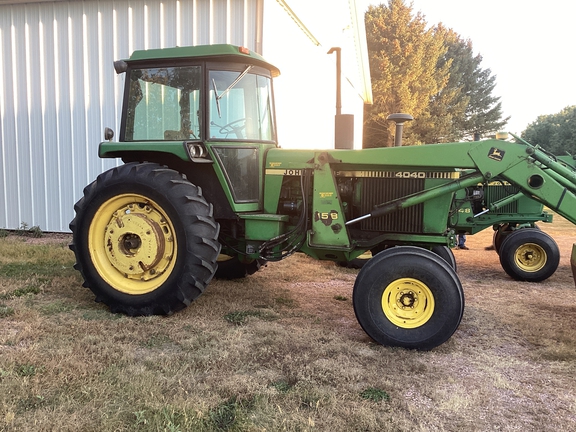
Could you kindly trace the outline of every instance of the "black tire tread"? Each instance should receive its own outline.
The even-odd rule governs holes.
[[[353,297],[354,310],[359,323],[369,336],[379,343],[388,346],[397,346],[412,349],[427,350],[435,348],[449,339],[459,326],[464,310],[464,295],[461,283],[454,270],[445,260],[429,250],[412,246],[400,246],[384,250],[377,254],[360,270],[354,286]],[[397,327],[386,318],[380,304],[382,294],[388,279],[392,280],[404,277],[425,278],[436,285],[428,287],[433,290],[437,305],[433,315],[427,323],[415,329],[401,329]]]
[[[218,241],[219,225],[214,221],[212,206],[201,196],[201,189],[193,185],[182,177],[178,172],[163,166],[150,162],[139,163],[133,162],[113,168],[99,175],[96,180],[84,188],[84,195],[74,206],[76,215],[69,225],[74,237],[69,248],[75,253],[76,261],[74,268],[81,272],[84,281],[83,286],[93,290],[97,301],[106,304],[113,313],[123,313],[131,316],[144,315],[168,315],[184,308],[201,295],[212,278],[216,270],[216,259],[220,250]],[[132,296],[116,291],[102,280],[92,266],[85,237],[96,207],[104,196],[112,197],[108,191],[128,183],[135,188],[143,187],[147,191],[166,198],[162,201],[168,206],[172,206],[171,215],[176,219],[172,221],[184,235],[186,245],[178,252],[186,256],[178,259],[176,274],[170,276],[170,285],[159,294],[154,292],[138,296]],[[134,193],[143,193],[134,189]]]
[[[536,282],[540,282],[547,279],[554,274],[559,264],[560,258],[560,252],[558,246],[552,237],[538,228],[522,228],[512,232],[506,236],[502,242],[500,249],[500,262],[502,267],[507,274],[514,279],[519,281]],[[519,268],[516,264],[514,258],[514,253],[521,245],[526,243],[533,243],[537,244],[544,249],[547,255],[547,261],[543,268],[534,272],[527,272]]]

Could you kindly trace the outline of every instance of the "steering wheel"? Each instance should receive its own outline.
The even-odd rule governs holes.
[[[211,124],[220,128],[218,133],[228,135],[233,132],[237,138],[243,138],[241,132],[245,129],[246,125],[246,118],[241,118],[230,122],[225,125],[221,126],[212,121]],[[239,125],[236,124],[243,122],[243,124]]]

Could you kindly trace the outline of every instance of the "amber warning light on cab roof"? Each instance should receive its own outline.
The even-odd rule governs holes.
[[[250,53],[249,49],[245,47],[238,47],[240,53],[249,55]]]

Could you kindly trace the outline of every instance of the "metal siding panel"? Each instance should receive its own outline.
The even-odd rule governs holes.
[[[68,8],[54,6],[54,20],[56,24],[54,47],[55,68],[54,73],[54,79],[56,90],[57,133],[58,137],[57,141],[50,143],[51,150],[58,153],[59,188],[61,196],[60,207],[61,216],[60,221],[60,226],[56,228],[47,227],[47,230],[55,230],[60,231],[66,229],[70,214],[69,208],[74,205],[75,192],[74,185],[74,177],[75,167],[73,163],[74,157],[74,147],[72,123],[72,105],[70,91],[71,76],[69,32]]]
[[[98,158],[93,157],[97,152],[97,142],[102,139],[102,125],[100,108],[102,104],[100,92],[100,72],[98,66],[101,63],[99,45],[100,37],[98,24],[99,6],[97,2],[84,2],[82,22],[83,32],[83,41],[84,89],[85,105],[84,109],[85,115],[85,131],[84,142],[76,144],[83,146],[86,152],[86,161],[88,169],[86,171],[86,180],[82,186],[92,181],[101,171],[101,164]]]
[[[130,9],[125,2],[121,2],[122,7],[118,7],[115,1],[113,9],[113,27],[112,32],[114,35],[114,44],[113,49],[114,55],[112,58],[113,60],[128,58],[131,53],[129,43],[131,39],[130,32]],[[110,5],[107,2],[106,5]]]
[[[263,17],[264,13],[263,8],[264,0],[259,0],[249,1],[247,0],[245,9],[246,11],[244,28],[245,26],[245,45],[256,52],[262,55],[262,43]]]
[[[212,27],[211,10],[212,0],[199,0],[194,2],[196,13],[194,19],[195,36],[193,42],[194,45],[210,44],[215,43],[211,37],[212,31]],[[184,42],[183,45],[187,45]]]
[[[15,136],[18,144],[15,150],[16,171],[15,175],[16,189],[18,194],[17,205],[18,221],[14,221],[19,227],[22,222],[30,225],[31,219],[32,207],[30,199],[32,192],[31,188],[30,173],[31,169],[28,156],[30,149],[28,107],[26,72],[26,41],[25,30],[26,26],[24,6],[15,8],[12,17],[13,24],[12,31],[12,60],[15,103],[17,101],[15,114],[16,120],[16,127]],[[24,24],[19,26],[13,25],[20,22]]]
[[[27,154],[25,155],[30,169],[29,173],[30,189],[29,201],[31,218],[26,222],[31,226],[46,226],[45,173],[44,159],[45,161],[44,147],[42,105],[42,98],[40,54],[41,50],[39,29],[40,25],[40,20],[38,8],[25,7],[26,32],[26,80],[27,86],[26,91],[28,103],[27,108],[29,145]]]
[[[229,21],[227,27],[228,39],[231,41],[237,41],[236,44],[245,46],[246,42],[245,35],[245,29],[249,26],[239,25],[239,23],[243,24],[245,19],[245,0],[229,0],[229,11],[228,15]]]
[[[11,136],[7,127],[8,120],[6,111],[9,106],[6,99],[7,91],[7,84],[12,82],[11,75],[9,77],[9,63],[4,60],[10,51],[9,44],[9,34],[10,22],[8,14],[0,14],[0,73],[2,77],[0,81],[0,228],[9,226],[7,224],[8,215],[7,194],[6,167],[11,163],[7,159],[7,141]]]
[[[128,52],[131,53],[135,50],[150,48],[146,44],[145,23],[144,4],[139,1],[129,1],[129,16],[128,20],[129,32],[129,48]],[[117,3],[117,7],[121,7],[121,4]]]
[[[49,227],[60,227],[62,222],[61,201],[61,195],[58,164],[58,153],[52,144],[58,142],[57,114],[56,106],[55,65],[55,56],[50,54],[54,52],[54,33],[55,29],[54,20],[54,11],[52,7],[45,7],[40,10],[40,19],[41,27],[40,31],[41,43],[40,51],[41,55],[40,65],[41,69],[41,81],[43,125],[44,171],[44,188],[43,192],[46,202],[46,224],[40,226]]]
[[[144,21],[146,40],[146,48],[162,48],[162,41],[161,32],[163,27],[161,19],[161,9],[160,4],[156,1],[152,0],[145,3],[144,7],[145,17],[145,23]]]
[[[196,26],[194,21],[195,17],[195,2],[191,1],[178,2],[179,8],[179,12],[177,17],[178,33],[178,46],[191,45],[195,45]]]
[[[101,141],[104,125],[119,130],[124,74],[116,76],[112,64],[114,60],[128,57],[133,50],[138,49],[217,43],[232,43],[256,50],[258,38],[257,12],[262,3],[258,0],[150,0],[102,1],[40,3],[21,5],[0,6],[0,228],[18,229],[23,221],[31,226],[38,225],[44,231],[68,231],[68,223],[74,217],[73,204],[81,197],[83,188],[101,172],[119,164],[117,160],[97,158],[97,145]]]
[[[121,30],[117,27],[115,20],[116,11],[109,7],[107,2],[99,5],[98,38],[99,36],[98,57],[99,104],[100,115],[99,136],[103,138],[103,133],[104,127],[109,127],[118,132],[119,119],[121,111],[120,103],[122,96],[124,78],[124,74],[120,75],[115,74],[110,59],[119,59],[127,56],[117,56],[116,51],[116,42],[118,34]],[[99,173],[104,171],[114,166],[118,165],[118,161],[113,159],[101,159],[96,157],[99,163]],[[97,155],[97,145],[100,141],[98,140],[91,143],[93,155]],[[125,30],[124,25],[120,29]]]
[[[173,47],[179,45],[178,37],[178,33],[181,27],[178,24],[179,18],[177,8],[178,1],[167,1],[162,2],[162,9],[161,22],[163,26],[162,37],[162,47]]]
[[[112,65],[115,60],[128,58],[130,54],[129,47],[130,36],[128,23],[130,19],[130,13],[125,1],[120,8],[115,1],[112,8],[109,7],[109,3],[102,3],[112,10],[113,20],[113,46],[103,49],[109,53],[102,60],[102,73],[106,80],[114,82],[114,100],[102,100],[103,111],[104,110],[114,117],[104,124],[111,127],[118,134],[120,123],[121,109],[124,87],[125,74],[117,75],[114,71]],[[102,159],[102,172],[119,164],[119,160],[113,159]],[[106,120],[110,118],[106,116]]]
[[[211,37],[212,43],[218,43],[215,41],[221,41],[224,43],[230,43],[230,40],[228,31],[229,11],[228,6],[229,0],[225,1],[211,0],[212,5],[211,26]]]
[[[71,133],[72,173],[73,196],[79,196],[83,186],[89,182],[87,163],[88,153],[86,147],[86,130],[85,109],[86,105],[85,94],[85,86],[86,80],[84,63],[83,30],[82,16],[83,8],[83,2],[73,2],[68,4],[68,58],[69,80],[68,93],[70,101],[71,113],[70,125]]]

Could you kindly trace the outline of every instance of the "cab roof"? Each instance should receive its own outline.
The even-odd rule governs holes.
[[[270,70],[273,77],[277,77],[280,73],[279,69],[269,63],[260,55],[246,48],[228,44],[215,44],[211,45],[207,45],[176,47],[144,50],[138,50],[134,51],[128,60],[124,60],[128,63],[144,61],[148,60],[193,58],[210,60],[211,59],[220,61],[245,62],[266,68]]]

